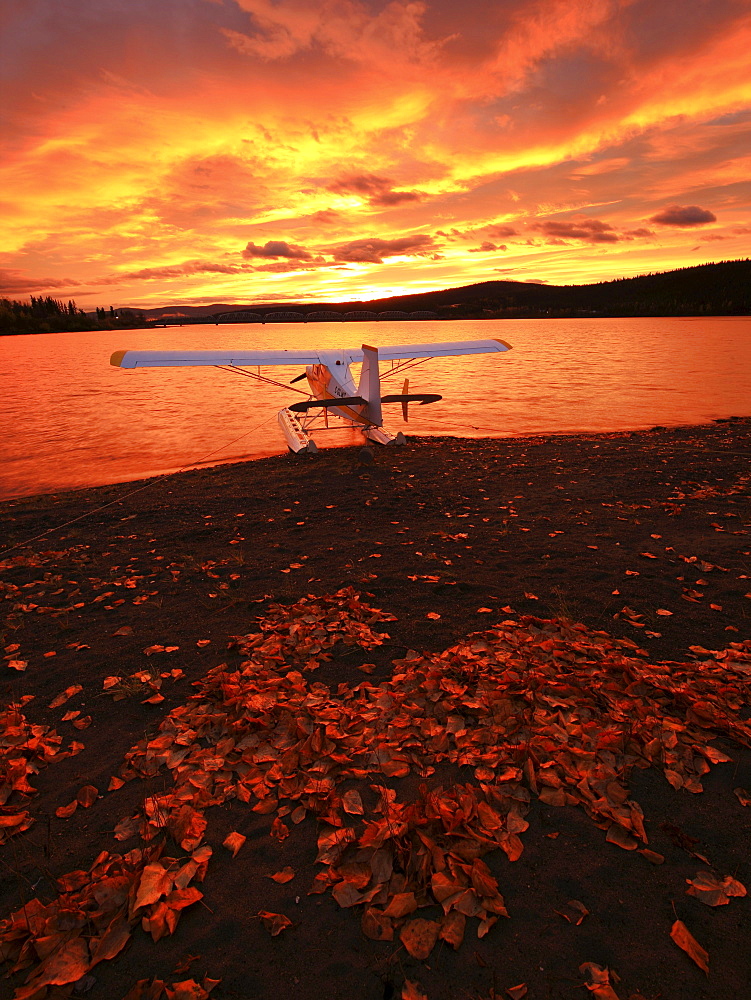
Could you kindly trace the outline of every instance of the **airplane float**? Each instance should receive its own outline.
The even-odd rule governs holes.
[[[311,391],[294,390],[309,398],[284,407],[278,414],[278,422],[290,450],[295,453],[317,451],[316,442],[308,435],[322,415],[327,427],[329,414],[339,418],[360,430],[367,440],[384,445],[405,443],[401,430],[394,435],[383,427],[382,404],[401,403],[404,421],[408,422],[408,408],[410,401],[425,405],[443,398],[435,393],[409,393],[409,379],[405,379],[401,393],[381,395],[379,360],[392,361],[392,368],[383,377],[388,378],[431,358],[506,352],[511,346],[498,338],[465,341],[389,346],[378,348],[365,345],[358,349],[284,350],[116,351],[111,358],[111,365],[125,369],[154,367],[211,366],[233,371],[285,389],[306,377]],[[260,374],[260,367],[306,365],[306,370],[287,385]],[[357,386],[349,366],[354,363],[363,364]],[[251,367],[258,368],[257,372],[246,371]]]

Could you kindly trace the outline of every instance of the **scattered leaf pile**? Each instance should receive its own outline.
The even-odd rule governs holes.
[[[662,860],[648,849],[641,806],[629,796],[628,781],[633,768],[659,767],[673,787],[697,793],[711,764],[730,759],[712,743],[720,735],[751,746],[751,724],[742,717],[751,667],[751,642],[735,643],[720,653],[695,647],[701,663],[651,663],[636,645],[574,623],[523,616],[470,636],[442,654],[406,653],[386,681],[339,684],[335,692],[312,674],[338,644],[370,650],[388,638],[373,627],[393,617],[366,605],[350,587],[330,596],[304,598],[291,607],[273,606],[256,633],[233,640],[245,659],[236,669],[220,664],[195,684],[195,694],[165,717],[156,736],[131,748],[120,774],[125,781],[170,772],[172,788],[146,798],[144,808],[116,825],[118,840],[140,835],[146,846],[124,856],[102,854],[90,873],[76,873],[62,880],[60,899],[46,906],[34,901],[0,926],[1,955],[21,968],[40,962],[17,999],[32,995],[31,984],[57,983],[58,955],[72,954],[80,973],[121,948],[138,918],[155,941],[174,930],[181,909],[202,896],[188,883],[203,876],[212,849],[201,845],[207,826],[206,809],[234,799],[269,817],[271,836],[282,842],[308,815],[317,819],[319,871],[309,892],[329,892],[342,908],[357,908],[364,934],[373,940],[400,941],[412,957],[425,961],[439,939],[458,949],[469,926],[482,938],[507,911],[498,885],[482,856],[499,849],[512,861],[520,858],[532,797],[550,806],[580,805],[612,844]],[[713,906],[746,892],[739,882],[710,875],[695,878],[689,891]],[[56,939],[62,909],[96,929],[87,939],[66,931],[63,946]],[[184,863],[159,858],[165,830],[189,857]],[[292,925],[285,915],[262,911],[258,915],[273,936]],[[235,855],[242,847],[242,835],[232,834],[224,844]],[[457,768],[466,768],[461,783],[451,779]]]
[[[49,726],[30,723],[21,710],[28,697],[0,711],[0,845],[9,838],[24,831],[32,825],[33,819],[27,809],[21,809],[16,803],[18,799],[26,800],[37,792],[28,779],[48,763],[76,754],[83,748],[82,744],[73,742],[67,750],[61,750],[62,738]]]
[[[34,898],[0,924],[0,960],[13,963],[11,973],[32,967],[25,984],[14,993],[15,1000],[25,1000],[38,994],[47,986],[77,983],[100,962],[117,956],[130,938],[134,927],[139,921],[155,942],[168,933],[173,933],[183,909],[201,899],[203,894],[189,883],[204,877],[211,851],[206,845],[181,862],[172,858],[160,858],[161,846],[144,850],[136,849],[123,856],[102,851],[89,871],[74,871],[57,880],[58,897],[47,905]]]
[[[525,616],[473,636],[441,654],[411,655],[395,662],[396,673],[383,683],[340,684],[336,692],[307,677],[338,641],[371,648],[384,640],[371,626],[389,617],[365,605],[349,588],[329,598],[306,598],[291,607],[276,606],[260,625],[261,632],[235,640],[248,659],[235,671],[220,665],[207,675],[190,701],[169,714],[156,737],[132,749],[122,777],[151,776],[164,766],[174,774],[174,789],[147,801],[144,813],[126,820],[117,836],[137,831],[148,841],[166,827],[185,851],[195,848],[206,830],[205,808],[237,797],[262,814],[274,814],[270,835],[281,841],[310,813],[319,820],[318,861],[324,865],[311,891],[330,891],[342,907],[361,907],[363,932],[373,939],[392,940],[397,934],[411,954],[422,958],[440,937],[458,948],[468,917],[477,918],[477,934],[482,937],[506,911],[497,883],[480,857],[499,847],[511,861],[519,858],[532,795],[551,806],[581,805],[610,841],[627,850],[643,849],[651,860],[640,805],[630,798],[627,782],[632,768],[660,767],[671,784],[697,793],[710,764],[730,759],[711,742],[720,734],[750,744],[751,725],[740,717],[751,667],[751,643],[736,643],[720,654],[701,649],[702,664],[648,663],[635,644],[575,625]],[[475,781],[448,786],[420,784],[417,794],[402,802],[383,779],[432,776],[440,765],[471,767]],[[438,905],[444,912],[438,921],[411,917],[419,908]],[[362,779],[369,781],[362,794],[345,783]]]
[[[213,980],[205,976],[201,984],[192,979],[168,984],[158,978],[139,980],[126,996],[124,1000],[178,1000],[207,1000],[211,991],[222,980]]]
[[[126,676],[112,675],[105,677],[103,681],[103,691],[112,697],[114,701],[119,701],[131,696],[139,696],[146,693],[143,703],[156,704],[165,700],[161,690],[164,680],[178,681],[184,676],[184,672],[180,667],[168,671],[148,670],[139,670]],[[179,647],[152,647],[143,651],[147,655],[151,655],[154,651],[163,652],[168,652]]]

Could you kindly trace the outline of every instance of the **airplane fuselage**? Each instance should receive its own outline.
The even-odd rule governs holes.
[[[306,371],[307,379],[313,396],[320,400],[333,400],[339,398],[349,398],[356,394],[357,390],[348,364],[338,359],[332,359],[328,365],[323,363],[307,366]],[[329,413],[361,425],[367,425],[371,423],[366,414],[367,405],[344,405],[340,407],[335,406],[327,408]]]

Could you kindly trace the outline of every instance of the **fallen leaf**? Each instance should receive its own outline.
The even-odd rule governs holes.
[[[230,832],[223,842],[223,846],[232,852],[234,858],[235,857],[246,841],[247,837],[237,832]]]
[[[437,620],[441,618],[441,615],[435,612],[430,612],[426,614],[426,618],[433,620]]]
[[[408,952],[413,958],[424,960],[428,958],[438,938],[441,926],[437,922],[420,918],[408,921],[400,930],[400,939]]]
[[[99,795],[98,789],[91,785],[85,785],[79,791],[76,797],[79,804],[85,808],[89,807],[98,799]]]
[[[131,938],[131,928],[127,921],[122,913],[118,913],[102,935],[98,939],[90,941],[91,953],[91,968],[103,960],[110,960],[117,956]]]
[[[267,876],[269,878],[280,884],[288,882],[295,877],[295,872],[293,868],[289,866],[287,866],[280,871],[274,874]]]
[[[707,951],[702,947],[698,943],[688,930],[684,923],[680,920],[676,920],[671,929],[670,935],[674,942],[691,957],[694,962],[708,975],[709,973],[709,957]]]
[[[342,796],[342,805],[345,812],[351,815],[364,815],[364,808],[360,794],[356,789],[351,789],[344,792]]]
[[[384,916],[382,912],[374,907],[372,907],[364,911],[361,923],[362,930],[366,937],[372,940],[378,940],[389,941],[393,940],[393,925],[391,919]]]
[[[414,892],[405,892],[403,893],[398,893],[392,896],[383,912],[385,916],[396,919],[406,916],[415,911],[418,906]]]
[[[452,910],[441,919],[441,926],[439,934],[440,939],[445,941],[449,944],[457,951],[460,946],[464,937],[466,922],[466,916],[462,913],[456,910]]]
[[[527,985],[523,983],[513,987],[506,988],[506,992],[511,999],[512,1000],[522,1000],[526,995],[528,991]]]
[[[744,885],[730,876],[727,876],[721,881],[710,872],[700,872],[692,879],[687,879],[689,886],[687,893],[709,906],[728,905],[730,897],[744,897],[747,893]]]
[[[332,889],[332,895],[339,905],[343,908],[349,908],[363,902],[363,894],[357,889],[353,883],[346,881],[341,881]]]
[[[277,816],[272,823],[270,831],[270,835],[281,842],[289,836],[289,829],[286,824],[282,822],[280,818]]]
[[[197,902],[203,898],[203,893],[193,886],[175,889],[166,896],[165,901],[166,905],[171,909],[176,910],[181,910]]]
[[[31,980],[26,987],[22,995],[20,989],[15,995],[31,996],[28,987],[33,986],[35,991],[46,985],[65,985],[76,982],[84,976],[89,966],[89,950],[86,941],[79,937],[75,937],[65,943],[44,962],[38,975]]]
[[[591,981],[585,984],[587,988],[597,1000],[619,1000],[619,999],[610,982],[610,973],[607,967],[602,967],[594,963],[588,962],[579,966],[579,972],[586,973],[590,976]]]
[[[49,703],[49,708],[58,708],[80,691],[83,691],[83,687],[79,684],[72,684],[68,687]]]
[[[568,922],[578,927],[590,912],[579,900],[569,900],[566,905],[575,912],[571,913],[561,910],[554,911],[561,916]]]
[[[133,906],[134,912],[140,908],[156,902],[170,891],[172,884],[172,877],[161,864],[157,863],[146,864],[141,876]]]
[[[647,860],[656,865],[664,864],[665,859],[663,855],[646,848],[641,848],[638,852]]]
[[[612,823],[607,832],[606,836],[606,840],[626,850],[635,850],[638,846],[637,840],[630,834],[618,823]]]
[[[258,914],[267,930],[271,933],[271,936],[277,936],[288,927],[292,926],[292,921],[283,914],[266,911],[259,911]]]

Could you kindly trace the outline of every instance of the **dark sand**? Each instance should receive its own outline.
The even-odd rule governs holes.
[[[33,695],[21,709],[29,723],[52,727],[66,749],[74,739],[84,745],[78,754],[41,764],[29,780],[36,793],[13,791],[2,812],[28,810],[35,823],[0,847],[0,919],[37,897],[45,904],[56,897],[54,879],[91,866],[100,852],[121,853],[142,845],[137,835],[122,844],[112,830],[150,796],[172,787],[168,771],[106,791],[132,745],[155,734],[168,712],[189,701],[193,682],[223,662],[234,668],[246,657],[231,638],[253,633],[273,602],[292,605],[306,594],[327,595],[349,586],[397,620],[373,626],[391,637],[373,650],[339,646],[307,680],[330,687],[385,681],[408,650],[436,652],[508,618],[568,619],[640,645],[650,662],[700,660],[692,645],[716,651],[751,638],[751,522],[749,513],[751,420],[619,434],[501,440],[411,439],[403,449],[378,449],[373,467],[358,464],[358,449],[331,450],[300,459],[283,457],[174,475],[98,513],[97,509],[141,484],[127,484],[5,502],[0,509],[0,547],[11,546],[90,511],[90,517],[0,557],[3,604],[0,626],[6,662],[26,662],[23,672],[3,664],[2,708]],[[175,932],[155,943],[138,925],[120,955],[95,966],[78,986],[54,986],[48,995],[122,999],[138,980],[222,979],[211,995],[217,998],[399,998],[409,978],[432,1000],[485,1000],[525,983],[531,1000],[585,998],[584,962],[610,967],[616,997],[735,1000],[751,995],[750,896],[712,908],[686,894],[686,879],[707,868],[751,887],[751,811],[732,790],[751,787],[751,751],[725,736],[714,743],[733,759],[704,774],[701,794],[671,788],[659,768],[635,770],[627,784],[644,811],[650,849],[665,856],[660,866],[609,842],[581,807],[545,805],[533,795],[520,858],[512,863],[500,849],[484,855],[510,912],[480,940],[470,925],[458,951],[439,941],[426,962],[411,957],[398,941],[370,941],[360,930],[361,907],[341,908],[330,894],[307,895],[315,874],[317,821],[309,814],[282,843],[268,835],[274,819],[235,799],[207,808],[205,841],[214,848],[199,902],[185,909]],[[159,703],[143,703],[153,690],[132,681],[119,702],[102,690],[104,678],[180,668],[182,677],[164,680]],[[681,919],[710,954],[708,978],[669,937],[674,920]],[[65,819],[54,813],[90,784],[102,797]],[[293,925],[274,938],[256,916],[259,910],[285,913]],[[451,766],[431,779],[478,784],[471,767]],[[582,901],[590,913],[578,926],[559,915],[571,898]],[[231,830],[249,838],[235,859],[221,844]],[[34,966],[0,982],[0,996],[12,996]],[[61,691],[79,683],[83,689],[57,708],[46,707]],[[285,885],[264,878],[288,865],[298,874]],[[400,797],[415,793],[417,781],[390,778]],[[3,747],[14,740],[6,712]],[[186,854],[168,839],[166,855]],[[436,920],[436,906],[414,915]],[[356,668],[375,662],[371,676]],[[145,654],[154,646],[180,648]]]

